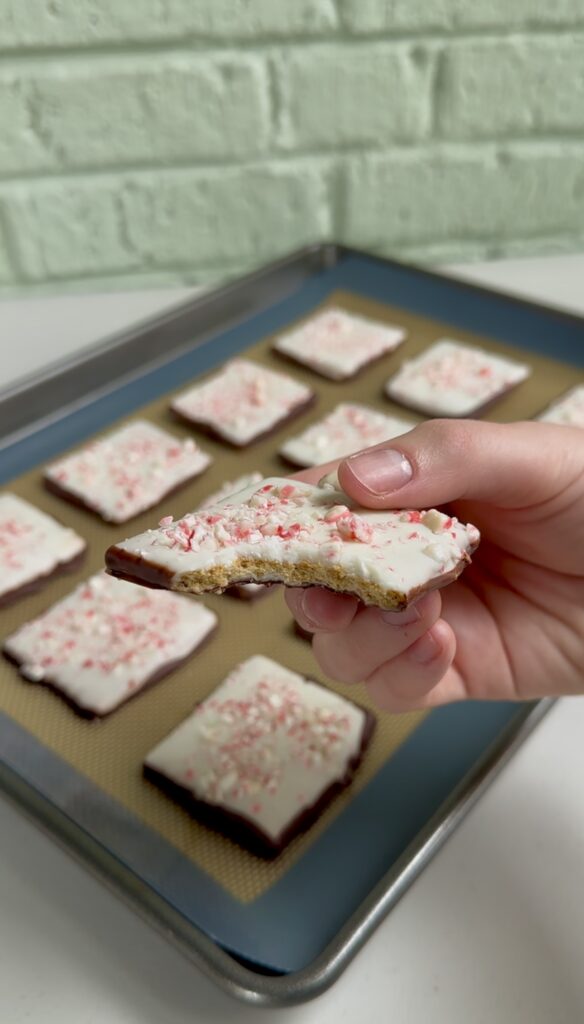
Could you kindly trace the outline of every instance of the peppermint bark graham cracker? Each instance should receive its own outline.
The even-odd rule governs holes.
[[[94,512],[108,523],[123,523],[155,505],[161,500],[204,471],[211,462],[211,457],[200,449],[192,439],[181,440],[146,421],[137,420],[59,460],[45,470],[44,483],[49,490],[68,501]]]
[[[6,657],[17,664],[22,677],[30,682],[42,683],[54,689],[84,717],[104,716],[151,684],[160,680],[190,656],[212,632],[218,622],[215,614],[201,604],[175,594],[148,591],[129,583],[115,580],[101,572],[83,583],[65,598],[38,617],[25,624],[5,640],[3,650]]]
[[[397,373],[386,382],[385,389],[387,397],[407,407],[432,416],[465,417],[483,410],[498,398],[527,378],[531,372],[531,368],[525,364],[447,339],[441,339],[433,344],[415,359],[405,362]]]
[[[311,467],[338,460],[352,453],[378,444],[407,432],[415,426],[414,422],[383,414],[370,407],[354,403],[341,403],[333,411],[298,435],[289,439],[281,446],[279,453],[285,460],[296,466]]]
[[[6,492],[0,495],[0,608],[39,589],[54,577],[63,573],[76,570],[81,564],[87,548],[86,541],[71,529],[64,526],[42,511],[14,494]]]
[[[401,327],[389,325],[349,313],[338,307],[331,307],[313,317],[297,328],[280,336],[274,343],[273,348],[277,353],[297,362],[330,379],[340,381],[353,377],[362,369],[383,356],[392,352],[405,340],[406,332]]]
[[[157,528],[110,547],[105,558],[111,574],[151,586],[192,593],[219,592],[237,582],[277,582],[296,587],[319,585],[339,592],[352,594],[366,604],[399,611],[424,592],[444,585],[459,576],[479,540],[478,530],[436,510],[372,511],[356,507],[345,494],[323,480],[319,486],[272,477],[203,511],[191,513],[176,521],[168,515]]]
[[[369,711],[264,656],[256,655],[236,667],[208,698],[146,757],[144,773],[206,824],[268,859],[279,854],[293,838],[312,824],[337,793],[349,785],[373,733],[376,719]]]
[[[182,420],[203,429],[235,447],[244,447],[272,433],[279,425],[305,411],[315,401],[315,394],[311,389],[287,375],[267,369],[246,359],[236,359],[226,364],[218,374],[178,395],[171,403],[172,412]]]

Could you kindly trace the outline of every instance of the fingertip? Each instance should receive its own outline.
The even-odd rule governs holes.
[[[298,616],[302,619],[301,624],[312,631],[334,632],[347,628],[353,619],[359,604],[357,599],[349,595],[335,593],[322,587],[311,587],[304,590],[297,608]]]

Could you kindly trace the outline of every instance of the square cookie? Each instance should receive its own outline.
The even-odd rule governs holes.
[[[558,399],[551,403],[545,411],[537,417],[539,421],[557,424],[584,428],[584,383],[571,389]]]
[[[443,587],[461,575],[480,539],[479,530],[435,509],[371,510],[356,506],[334,481],[324,478],[318,486],[284,478],[269,478],[205,510],[194,511],[175,521],[166,516],[159,527],[109,547],[105,561],[112,575],[151,586],[192,593],[219,592],[240,582],[281,583],[290,586],[323,586],[342,593],[353,594],[366,604],[400,611],[427,590]]]
[[[0,497],[0,607],[39,588],[54,576],[80,567],[87,543],[80,536],[28,502],[11,493],[2,493]]]
[[[45,470],[44,479],[47,488],[66,500],[96,513],[107,522],[116,523],[125,522],[155,505],[166,496],[203,472],[211,462],[211,457],[199,448],[192,438],[182,440],[145,421],[137,420],[115,431],[54,463]]]
[[[433,344],[416,358],[405,362],[397,373],[386,382],[385,391],[389,398],[405,406],[433,416],[465,417],[474,414],[527,378],[531,372],[531,368],[525,364],[447,339],[441,339]]]
[[[278,425],[302,412],[311,404],[315,397],[311,389],[284,374],[270,370],[245,359],[236,359],[226,364],[218,374],[180,394],[170,403],[173,412],[188,423],[198,426],[236,447],[243,447],[271,433]]]
[[[282,445],[279,452],[282,457],[296,466],[309,467],[340,459],[362,449],[375,445],[404,433],[413,428],[415,423],[407,420],[385,415],[370,407],[353,403],[341,403],[333,411],[298,435],[291,438]]]
[[[374,729],[374,718],[367,710],[259,654],[238,665],[206,700],[146,757],[145,774],[160,783],[203,821],[263,856],[274,857],[298,834],[312,824],[336,793],[350,783]]]
[[[313,317],[300,326],[278,337],[273,346],[276,352],[306,366],[325,377],[335,380],[345,380],[354,376],[364,367],[385,355],[394,351],[406,338],[406,331],[399,326],[389,325],[347,312],[337,307],[331,307]]]
[[[27,623],[4,641],[5,656],[18,664],[21,675],[28,681],[50,685],[86,717],[105,716],[150,684],[157,682],[190,656],[217,625],[216,615],[202,605],[187,598],[161,591],[152,591],[98,573],[83,583],[65,598],[35,619]]]

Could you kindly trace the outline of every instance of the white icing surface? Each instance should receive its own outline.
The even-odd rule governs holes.
[[[330,690],[307,680],[269,658],[256,655],[236,667],[219,687],[184,721],[147,756],[146,764],[189,791],[197,798],[239,814],[276,842],[289,824],[301,813],[312,806],[333,783],[344,779],[349,762],[359,754],[365,720],[363,710]]]
[[[575,387],[550,405],[538,418],[541,422],[545,422],[584,428],[584,384]]]
[[[155,675],[194,652],[217,622],[215,614],[192,599],[162,591],[150,590],[99,573],[89,579],[42,615],[26,624],[5,640],[4,650],[19,662],[21,674],[32,682],[48,681],[82,709],[100,715],[107,714],[136,693]]]
[[[0,497],[0,598],[45,576],[49,575],[72,560],[86,548],[85,541],[71,529],[63,526],[50,516],[26,501],[11,493],[2,493]]]
[[[279,337],[273,345],[276,350],[332,379],[340,380],[351,376],[368,363],[396,349],[406,338],[405,330],[394,325],[389,325],[349,313],[337,307],[331,307],[318,314],[299,327]]]
[[[405,362],[397,373],[387,381],[385,388],[387,396],[415,409],[434,415],[455,416],[467,416],[512,386],[526,379],[531,374],[531,368],[525,364],[447,339],[443,339],[434,343],[417,358]]]
[[[137,420],[54,463],[45,470],[45,476],[100,515],[106,521],[114,523],[124,522],[156,504],[169,492],[201,473],[211,463],[211,457],[200,449],[192,439],[181,440],[148,422]]]
[[[205,571],[220,565],[229,566],[242,557],[291,564],[305,561],[322,566],[339,566],[346,574],[377,584],[386,591],[404,593],[428,584],[456,567],[478,541],[478,531],[434,510],[427,512],[409,511],[395,512],[366,510],[351,506],[347,496],[329,487],[316,487],[302,482],[270,477],[259,486],[255,485],[208,509],[186,515],[178,521],[162,520],[160,529],[152,530],[118,544],[119,549],[141,557],[172,574],[168,586],[176,588],[184,574]],[[278,575],[264,576],[257,573],[258,581],[278,580]]]
[[[403,419],[385,415],[368,406],[352,403],[341,403],[333,411],[298,435],[285,442],[280,449],[280,454],[298,466],[309,467],[335,460],[403,434],[414,427],[416,423]]]
[[[196,385],[178,396],[171,402],[171,408],[194,423],[206,426],[223,438],[236,445],[242,446],[250,443],[257,437],[271,430],[280,422],[292,414],[296,408],[305,405],[312,396],[310,389],[287,375],[272,371],[245,359],[237,359],[230,362],[217,374],[207,381]]]

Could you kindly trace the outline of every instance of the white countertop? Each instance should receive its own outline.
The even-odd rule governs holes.
[[[584,1016],[584,699],[560,701],[333,988],[317,1001],[291,1010],[259,1010],[239,1005],[220,992],[170,946],[1,798],[0,802],[0,1021],[4,1024],[243,1024],[254,1021],[335,1024],[345,1022],[419,1024],[580,1024]],[[183,289],[139,294],[8,301],[0,305],[0,336],[4,339],[0,386],[190,294]],[[503,262],[448,269],[465,277],[584,313],[584,256]]]

